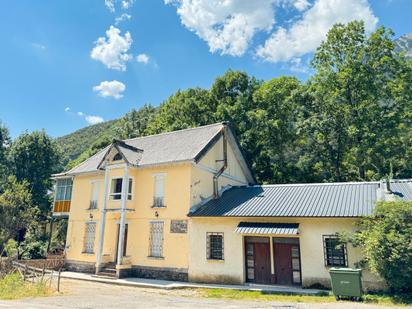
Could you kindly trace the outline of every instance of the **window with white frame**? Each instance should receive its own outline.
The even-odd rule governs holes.
[[[165,181],[166,175],[166,174],[161,173],[163,174],[155,174],[154,177],[154,192],[153,203],[153,207],[165,207],[164,202]]]
[[[97,209],[98,207],[98,199],[100,186],[100,182],[98,181],[92,181],[91,184],[91,196],[90,200],[89,209]]]
[[[113,200],[121,200],[122,190],[122,186],[123,178],[115,178],[111,180],[110,199]],[[129,178],[128,188],[128,192],[127,199],[130,200],[132,199],[132,192],[133,182],[132,178]]]
[[[149,243],[150,241],[149,250],[149,256],[152,257],[163,257],[163,240],[164,222],[160,221],[152,221],[154,222],[150,222],[150,236]]]
[[[207,259],[214,260],[224,260],[224,240],[223,233],[216,233],[208,232],[206,236],[207,236]]]
[[[95,231],[96,233],[96,222],[87,222],[85,225],[85,229],[83,245],[83,253],[94,253]]]
[[[346,244],[340,242],[339,238],[335,235],[323,235],[324,251],[325,266],[331,266],[344,267],[348,265],[347,256],[347,251]]]

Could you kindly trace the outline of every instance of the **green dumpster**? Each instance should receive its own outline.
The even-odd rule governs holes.
[[[341,268],[331,268],[329,272],[331,277],[331,281],[332,289],[333,293],[338,300],[343,297],[347,298],[346,297],[355,299],[360,300],[362,294],[361,273],[361,269]]]

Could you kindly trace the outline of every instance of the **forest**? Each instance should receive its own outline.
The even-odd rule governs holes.
[[[336,24],[316,51],[311,62],[312,75],[305,82],[291,76],[276,77],[265,82],[243,72],[230,70],[215,79],[210,89],[194,88],[178,91],[157,107],[147,104],[126,114],[123,118],[80,130],[71,136],[55,140],[42,131],[22,134],[14,140],[10,138],[6,125],[1,125],[0,132],[0,251],[15,250],[19,257],[32,257],[44,255],[51,246],[61,244],[64,237],[64,225],[49,243],[45,230],[45,224],[51,220],[51,174],[72,168],[112,142],[113,138],[124,139],[198,126],[223,121],[229,121],[237,136],[258,182],[263,183],[337,182],[378,180],[384,178],[412,178],[412,61],[395,50],[392,31],[382,26],[370,35],[366,33],[362,21],[345,24]]]

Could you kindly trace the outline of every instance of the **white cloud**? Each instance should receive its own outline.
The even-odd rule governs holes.
[[[254,35],[260,31],[270,31],[275,21],[273,4],[279,0],[227,0],[223,1],[219,0],[165,0],[166,4],[172,4],[176,5],[178,14],[183,25],[202,39],[207,42],[212,53],[219,52],[223,55],[241,56],[245,53]]]
[[[302,62],[302,58],[293,58],[289,61],[289,65],[288,69],[291,71],[301,73],[308,73],[309,71],[309,64],[307,61],[306,63]]]
[[[293,2],[293,6],[299,11],[303,11],[307,9],[310,5],[310,3],[306,0],[296,0]]]
[[[88,123],[92,125],[97,124],[105,121],[104,120],[101,116],[86,115],[85,118]]]
[[[115,4],[116,0],[105,0],[105,5],[112,13],[115,12]]]
[[[82,117],[82,116],[86,115],[82,112],[77,112],[77,115]]]
[[[35,48],[43,50],[46,50],[46,46],[42,44],[38,43],[32,43],[31,45]]]
[[[71,111],[70,107],[66,107],[65,110],[65,112],[67,112]]]
[[[123,97],[123,93],[126,88],[126,86],[121,82],[114,80],[112,81],[105,81],[101,82],[98,86],[93,86],[93,91],[98,92],[99,96],[106,98],[107,97],[112,97],[116,99],[119,99]]]
[[[150,59],[149,56],[143,53],[136,56],[136,58],[137,62],[141,63],[148,64]]]
[[[131,7],[134,3],[135,0],[123,0],[121,3],[122,10],[123,9],[127,9],[131,8]]]
[[[328,31],[336,22],[345,23],[355,20],[363,20],[365,23],[365,29],[369,32],[374,30],[378,20],[372,12],[367,0],[317,0],[311,8],[306,11],[301,19],[296,22],[288,29],[280,27],[277,31],[275,31],[265,43],[257,48],[256,55],[270,62],[288,61],[292,59],[314,51],[325,38]]]
[[[126,71],[126,62],[132,58],[131,54],[127,54],[127,52],[130,48],[133,41],[131,35],[128,31],[122,36],[120,30],[114,26],[110,26],[109,30],[106,31],[107,38],[103,37],[98,38],[98,39],[95,43],[96,46],[92,49],[91,54],[92,59],[100,61],[108,67],[108,68],[122,71]]]
[[[122,14],[118,17],[115,18],[115,25],[118,25],[120,23],[131,19],[132,16],[130,14],[124,13]]]

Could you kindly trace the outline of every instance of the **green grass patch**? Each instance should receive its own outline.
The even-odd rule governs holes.
[[[238,290],[216,289],[198,289],[197,291],[199,296],[207,298],[230,299],[242,300],[261,301],[286,302],[295,303],[328,303],[337,302],[334,296],[326,291],[319,295],[304,295],[272,293],[257,291],[244,291]],[[368,294],[363,296],[363,302],[388,306],[404,306],[412,304],[412,296],[404,296],[385,294]]]
[[[12,273],[0,280],[0,299],[9,300],[30,297],[48,296],[51,293],[44,282],[32,283],[23,281],[22,277],[17,273]]]

